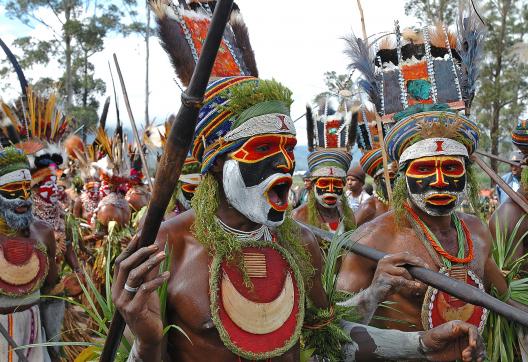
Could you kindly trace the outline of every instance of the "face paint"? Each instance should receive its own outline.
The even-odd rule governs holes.
[[[23,230],[28,228],[33,218],[31,207],[32,207],[32,203],[30,199],[16,198],[6,198],[0,195],[0,217],[5,220],[6,224],[12,229],[17,230]]]
[[[434,156],[417,159],[410,162],[406,170],[406,179],[407,187],[411,201],[423,211],[432,216],[449,215],[462,201],[462,197],[466,187],[466,175],[465,164],[463,158],[458,156]]]
[[[224,191],[230,204],[249,219],[254,222],[272,227],[278,226],[283,222],[285,212],[288,207],[288,196],[292,181],[292,176],[295,165],[293,150],[296,143],[295,137],[282,135],[260,135],[251,138],[237,150],[232,153],[229,160],[225,162],[223,172],[223,181]]]
[[[57,185],[57,176],[53,175],[48,176],[39,184],[38,191],[39,196],[48,204],[56,203],[59,198],[59,189]]]
[[[335,208],[337,205],[337,201],[339,197],[343,194],[344,182],[342,178],[330,177],[319,177],[315,183],[315,196],[320,205],[326,208]]]

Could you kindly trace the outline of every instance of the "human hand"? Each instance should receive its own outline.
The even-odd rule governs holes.
[[[378,302],[384,301],[389,296],[402,290],[407,294],[415,296],[424,294],[427,286],[417,281],[415,281],[404,265],[410,265],[428,268],[430,267],[419,257],[415,256],[408,252],[401,252],[387,255],[378,262],[376,270],[369,289],[371,293]]]
[[[471,361],[482,362],[486,357],[486,353],[482,337],[480,336],[476,327],[468,323],[456,320],[441,325],[430,330],[424,332],[421,338],[425,353],[428,360],[437,361],[451,361],[461,359],[466,362]]]
[[[115,260],[114,283],[112,287],[112,299],[123,318],[136,338],[138,349],[141,354],[141,349],[155,349],[160,346],[163,335],[163,324],[161,318],[159,297],[156,291],[171,275],[168,271],[160,275],[153,272],[165,258],[165,252],[158,252],[160,248],[156,244],[136,250],[138,238],[134,237],[129,244],[127,249]],[[125,283],[128,288],[139,288],[134,292],[125,289]]]

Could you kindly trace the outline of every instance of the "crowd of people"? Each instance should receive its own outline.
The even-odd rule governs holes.
[[[516,308],[521,316],[528,310],[511,285],[526,269],[520,264],[513,270],[501,270],[493,256],[501,232],[514,241],[511,256],[523,262],[528,221],[523,220],[527,206],[518,200],[527,197],[528,121],[520,121],[511,136],[518,150],[508,160],[512,171],[503,178],[508,187],[484,194],[478,184],[473,164],[480,137],[479,127],[469,115],[475,88],[480,42],[486,33],[473,8],[462,11],[456,34],[443,25],[426,26],[420,31],[396,28],[373,45],[351,34],[345,41],[351,69],[361,73],[360,86],[369,102],[360,103],[343,89],[317,109],[307,108],[308,167],[300,187],[292,188],[297,134],[290,112],[293,92],[276,80],[260,79],[246,26],[236,5],[232,10],[204,96],[199,102],[184,96],[184,106],[200,108],[192,139],[183,140],[188,120],[175,116],[162,125],[148,128],[131,143],[119,123],[113,133],[107,128],[105,111],[90,141],[77,135],[54,93],[38,93],[28,84],[14,56],[10,56],[22,84],[21,97],[13,102],[1,102],[0,200],[0,361],[92,361],[100,358],[104,342],[124,361],[364,361],[381,360],[484,361],[493,338],[483,339],[488,320],[496,312],[412,278],[408,266],[426,268],[476,288],[475,293],[489,293]],[[152,1],[161,41],[184,88],[189,86],[216,3]],[[143,156],[190,143],[182,167],[166,161],[165,155],[149,168]],[[141,246],[139,237],[159,210],[164,217],[157,235],[148,235],[153,245]],[[516,358],[524,358],[527,341],[521,326],[507,324],[516,330],[511,347]],[[387,254],[377,262],[349,251],[357,243]],[[168,195],[160,192],[169,181],[149,174],[154,167],[180,177]],[[112,313],[119,313],[127,324],[123,339],[109,326]],[[354,163],[351,150],[357,144],[362,157]],[[159,200],[168,201],[168,207],[160,209]]]

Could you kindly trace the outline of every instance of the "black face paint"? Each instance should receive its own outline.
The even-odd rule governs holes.
[[[414,160],[410,162],[405,173],[407,186],[411,200],[416,205],[429,214],[435,216],[450,214],[460,202],[462,194],[465,190],[466,182],[466,175],[464,162],[461,157],[453,156],[439,156],[435,157],[426,157]]]

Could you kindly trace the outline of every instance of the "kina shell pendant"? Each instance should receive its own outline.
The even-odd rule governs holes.
[[[480,334],[483,332],[488,313],[487,309],[467,303],[446,293],[432,287],[428,287],[423,300],[421,317],[424,330],[428,330],[437,327],[442,324],[454,320],[460,320],[472,324],[478,328]],[[441,268],[439,272],[445,275],[480,289],[484,292],[484,287],[481,281],[476,274],[465,266],[460,266],[456,265],[451,268]]]
[[[304,318],[304,302],[305,298],[303,280],[299,270],[289,253],[276,243],[260,241],[247,243],[242,249],[242,253],[246,272],[251,282],[250,286],[246,286],[237,262],[230,263],[215,256],[210,269],[210,296],[212,317],[224,345],[235,354],[245,359],[254,360],[268,359],[282,355],[298,342]]]

